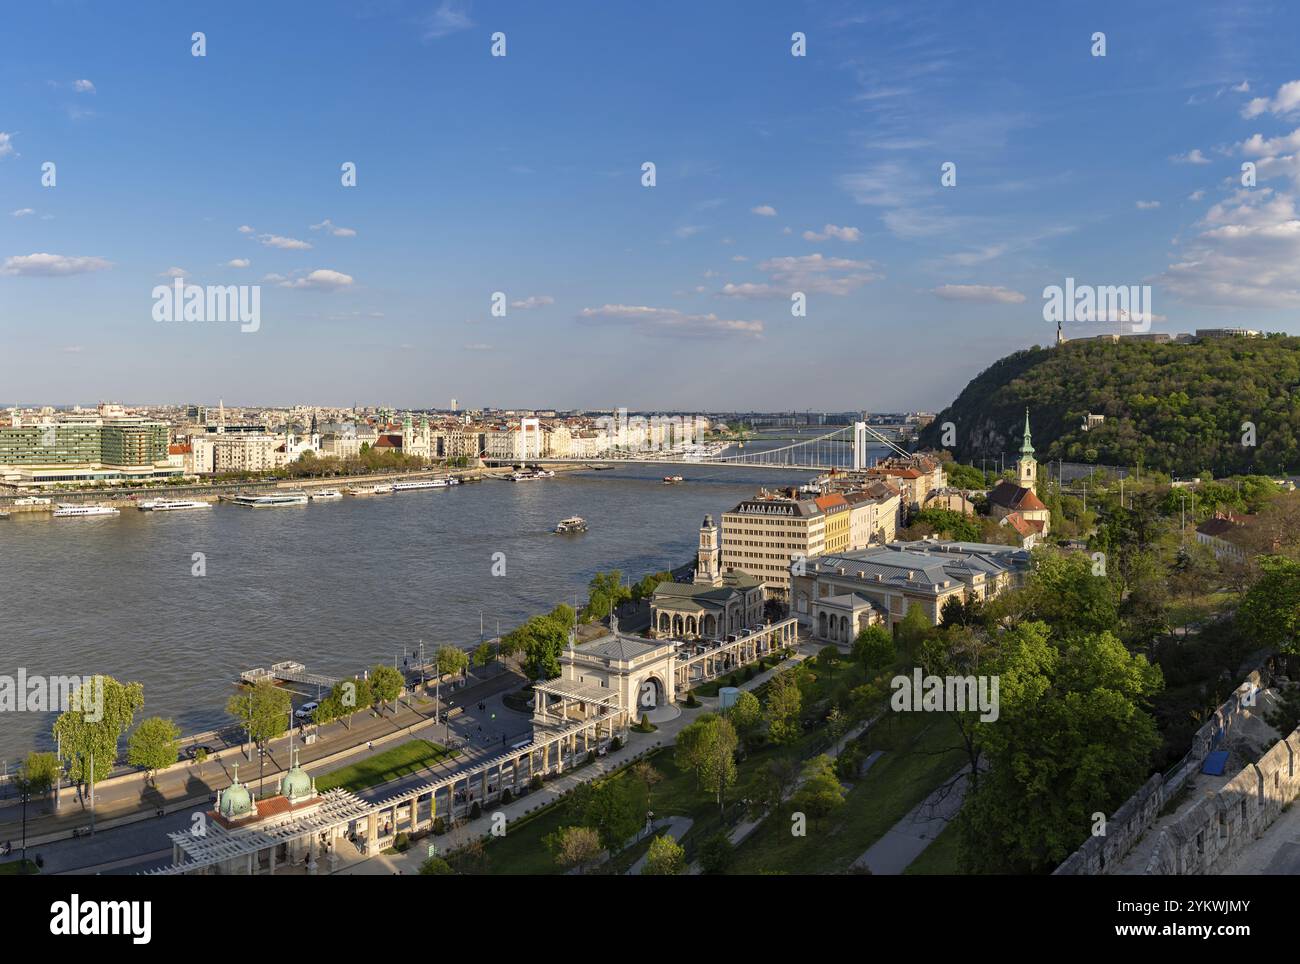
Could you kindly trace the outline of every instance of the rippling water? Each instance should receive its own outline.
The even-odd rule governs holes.
[[[689,482],[671,487],[661,483],[666,467],[646,466],[560,476],[527,484],[500,481],[287,508],[253,510],[221,504],[208,511],[161,513],[123,512],[120,517],[69,519],[16,515],[0,524],[0,674],[104,674],[145,684],[146,713],[170,716],[189,734],[225,722],[224,705],[239,671],[290,658],[331,676],[353,672],[425,643],[477,644],[481,610],[490,636],[499,618],[503,630],[582,591],[594,572],[616,568],[633,577],[692,561],[703,515],[718,515],[763,485],[801,483],[808,473],[696,466],[677,468]],[[11,760],[34,746],[47,747],[52,715],[31,713],[0,713],[0,756]],[[591,531],[578,537],[552,535],[554,523],[570,514],[586,517]],[[491,576],[492,553],[506,553],[506,577]],[[191,576],[194,552],[206,554],[206,577]]]

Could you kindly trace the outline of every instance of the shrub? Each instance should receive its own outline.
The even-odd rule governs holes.
[[[609,748],[610,752],[619,751],[623,746],[623,742],[620,736],[614,736],[609,743]]]
[[[479,801],[475,800],[472,804],[470,810],[470,819],[478,819],[482,813],[482,809]]]
[[[433,820],[433,833],[436,835],[444,835],[447,831],[446,820],[440,815]]]
[[[690,708],[697,708],[701,705],[694,691],[693,690],[688,693],[686,703],[685,705]]]
[[[400,853],[406,851],[410,846],[410,838],[408,833],[404,832],[400,832],[395,835],[393,848]]]
[[[511,789],[508,787],[503,789],[500,800],[504,805],[509,803],[515,798]]]
[[[544,784],[542,775],[536,773],[530,780],[529,785],[532,790],[541,790]]]
[[[726,872],[734,861],[734,848],[726,832],[721,831],[711,836],[701,843],[699,850],[699,856],[701,868],[705,874],[722,874]]]

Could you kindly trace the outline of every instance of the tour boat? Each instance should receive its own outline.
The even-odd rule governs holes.
[[[684,480],[683,476],[677,475],[663,477],[664,484],[675,484],[682,483]]]
[[[141,511],[174,511],[187,510],[210,509],[212,504],[203,501],[154,499],[142,502],[137,505],[137,509]]]
[[[237,495],[231,500],[234,504],[254,508],[294,506],[308,504],[308,496],[303,493],[284,493],[272,495],[259,495],[255,494]]]
[[[587,523],[583,518],[575,516],[560,521],[553,531],[558,534],[564,534],[581,533],[587,531]]]
[[[84,505],[58,504],[52,515],[57,518],[82,517],[120,515],[120,510],[113,507],[97,505]]]
[[[338,500],[343,498],[343,493],[336,489],[325,489],[318,490],[309,494],[309,499],[312,501]]]
[[[433,479],[393,483],[392,487],[394,491],[403,491],[429,489],[446,487],[451,484],[449,480],[444,478],[437,478]]]
[[[392,494],[395,487],[391,484],[377,484],[368,486],[351,486],[344,490],[344,494],[351,496],[362,496],[383,495]]]
[[[554,471],[546,470],[538,468],[534,470],[520,471],[513,472],[510,478],[515,482],[523,481],[540,480],[554,477]]]

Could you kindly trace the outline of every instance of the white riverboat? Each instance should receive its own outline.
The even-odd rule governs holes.
[[[93,505],[58,504],[53,513],[54,518],[74,518],[100,516],[114,516],[120,514],[120,510],[111,506]]]
[[[156,512],[212,509],[211,504],[205,501],[191,500],[177,500],[155,499],[138,503],[136,508],[140,511]]]
[[[560,521],[555,527],[554,532],[558,534],[573,534],[582,533],[587,531],[587,522],[581,517],[573,516]]]
[[[452,478],[436,478],[430,479],[393,483],[391,488],[395,491],[406,491],[441,488],[459,484],[459,480]]]
[[[539,468],[534,470],[517,471],[511,474],[510,479],[517,482],[548,479],[554,477],[554,471],[541,469]]]
[[[230,500],[234,504],[254,508],[295,506],[308,504],[308,496],[303,493],[283,493],[266,495],[250,494],[243,494],[235,496]]]
[[[391,484],[376,484],[365,486],[352,486],[345,489],[344,494],[350,496],[359,497],[379,495],[386,495],[394,493],[394,486]]]
[[[324,501],[341,500],[343,497],[343,493],[336,489],[322,489],[310,493],[309,497],[311,501]]]

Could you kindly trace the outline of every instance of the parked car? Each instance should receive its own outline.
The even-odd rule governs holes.
[[[297,719],[310,719],[315,710],[319,707],[318,701],[311,700],[306,702],[296,710],[294,714]]]

